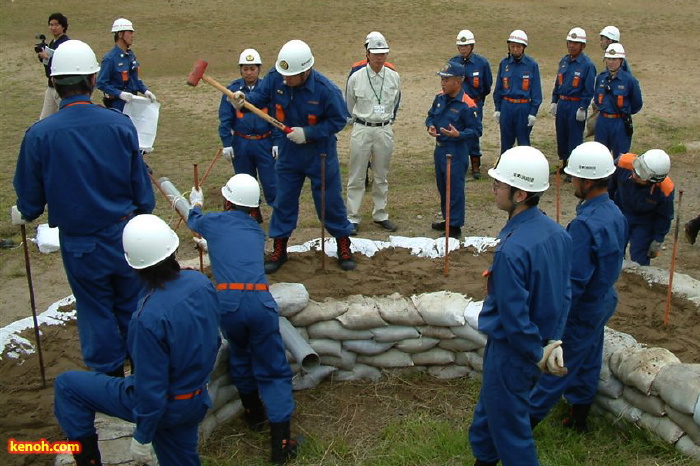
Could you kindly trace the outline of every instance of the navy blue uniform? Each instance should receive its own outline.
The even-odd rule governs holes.
[[[542,94],[539,67],[535,60],[526,55],[522,55],[521,59],[517,61],[509,55],[501,61],[497,75],[496,84],[493,95],[495,110],[500,112],[501,153],[513,147],[515,142],[520,146],[529,146],[532,127],[527,127],[529,115],[536,116],[542,100]]]
[[[148,89],[139,77],[139,71],[140,65],[133,51],[129,49],[125,52],[117,46],[116,46],[103,56],[96,85],[105,95],[105,102],[108,107],[117,109],[122,111],[126,103],[118,97],[121,92],[128,92],[134,94],[140,93],[144,94]]]
[[[484,57],[475,53],[471,53],[467,58],[458,55],[450,59],[450,63],[463,67],[464,71],[464,75],[463,88],[467,95],[477,104],[479,120],[483,122],[483,108],[486,96],[490,94],[493,81],[492,74],[488,60]],[[476,143],[471,145],[470,150],[470,156],[481,157],[481,151],[478,138]]]
[[[632,136],[627,134],[622,116],[636,114],[642,109],[643,103],[640,85],[636,78],[631,74],[621,69],[613,76],[607,69],[598,75],[595,82],[595,102],[600,111],[595,128],[595,141],[604,144],[612,153],[614,158],[628,152],[631,146]]]
[[[349,115],[340,89],[322,74],[312,69],[307,79],[301,86],[291,87],[284,84],[283,77],[275,69],[271,69],[257,87],[245,99],[258,108],[267,107],[275,118],[289,127],[303,127],[307,143],[295,144],[276,128],[273,137],[273,145],[279,145],[279,153],[276,165],[277,176],[276,197],[268,234],[272,238],[289,238],[296,227],[299,209],[299,197],[306,177],[310,179],[314,202],[319,220],[321,216],[321,154],[326,154],[325,181],[325,227],[334,238],[347,237],[354,230],[347,217],[346,209],[341,193],[340,171],[337,153],[337,133],[345,127]]]
[[[563,395],[571,405],[591,405],[596,395],[602,362],[605,325],[615,311],[618,299],[614,285],[621,271],[627,239],[627,220],[606,192],[582,203],[577,206],[577,215],[566,228],[572,239],[573,249],[571,277],[572,292],[571,307],[564,332],[562,348],[569,373],[562,378],[547,374],[543,375],[531,395],[531,416],[535,419],[542,420]]]
[[[471,146],[477,142],[482,133],[482,125],[478,115],[477,104],[461,89],[454,98],[440,92],[435,98],[425,121],[426,127],[434,126],[438,133],[434,155],[434,161],[437,187],[440,195],[441,211],[444,219],[446,212],[446,155],[451,153],[450,204],[450,227],[463,227],[465,220],[465,175],[468,165],[468,158]],[[458,137],[445,136],[440,133],[441,128],[449,129],[450,124],[454,126],[460,133]]]
[[[674,184],[670,178],[666,177],[662,182],[643,185],[636,183],[632,178],[633,169],[632,162],[637,156],[628,152],[619,157],[616,161],[617,169],[611,178],[608,190],[611,198],[620,209],[627,219],[629,230],[629,251],[631,260],[642,265],[650,265],[650,259],[647,255],[652,241],[663,242],[670,229],[674,213],[674,199],[675,189]]]
[[[63,98],[60,111],[36,123],[26,133],[20,149],[14,180],[18,208],[24,218],[30,221],[40,216],[47,205],[49,226],[58,227],[62,257],[69,283],[76,299],[77,319],[84,362],[92,370],[110,372],[120,368],[125,358],[127,326],[142,287],[134,272],[125,260],[122,242],[122,231],[130,216],[151,212],[156,204],[145,165],[140,153],[136,128],[127,116],[92,104],[86,95]]]
[[[233,168],[236,174],[247,174],[255,178],[259,177],[267,204],[272,205],[275,199],[276,185],[275,160],[272,155],[272,125],[255,114],[237,111],[228,100],[226,95],[222,95],[219,110],[219,134],[223,147],[232,147],[234,151]],[[233,92],[241,91],[248,95],[252,90],[241,77],[233,81],[227,88]],[[253,86],[259,85],[259,79]],[[267,113],[267,108],[261,109]]]
[[[561,339],[571,300],[571,280],[572,242],[569,233],[533,206],[519,213],[509,220],[499,234],[492,266],[488,272],[488,293],[479,316],[478,326],[488,337],[484,358],[482,387],[469,432],[470,443],[475,458],[488,462],[502,461],[505,465],[538,465],[538,461],[529,418],[529,395],[541,375],[537,364],[543,356],[543,347],[548,341]]]
[[[60,375],[55,381],[55,414],[68,439],[75,440],[95,434],[94,419],[97,411],[135,423],[134,438],[141,443],[152,443],[161,465],[196,465],[201,463],[197,452],[198,426],[211,405],[207,387],[220,345],[219,330],[219,304],[215,289],[207,277],[194,270],[181,270],[177,279],[166,282],[163,289],[152,289],[141,299],[129,325],[129,347],[136,373],[124,379],[91,372],[67,372]]]
[[[557,141],[557,149],[560,160],[568,160],[572,150],[583,142],[585,125],[585,121],[576,121],[576,114],[579,109],[586,111],[593,97],[596,74],[596,69],[593,63],[583,52],[578,57],[574,58],[567,54],[560,60],[559,67],[552,94],[552,103],[557,103],[555,122]]]

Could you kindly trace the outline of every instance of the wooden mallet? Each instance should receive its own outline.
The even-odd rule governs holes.
[[[207,61],[200,59],[195,64],[187,79],[187,84],[194,87],[202,80],[214,87],[229,97],[233,97],[234,93],[214,79],[205,74],[208,63]],[[291,133],[292,129],[281,122],[256,107],[246,100],[243,105],[247,109],[258,116],[286,133]]]

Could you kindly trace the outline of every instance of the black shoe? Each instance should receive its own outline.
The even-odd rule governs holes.
[[[73,453],[76,466],[89,466],[102,465],[98,442],[98,434],[93,434],[88,436],[79,438],[73,440],[80,442],[81,446],[81,453]]]
[[[273,251],[268,260],[264,264],[265,274],[271,274],[277,271],[288,259],[287,252],[287,248],[288,238],[274,238]]]
[[[349,237],[341,237],[337,239],[337,253],[339,265],[341,269],[347,271],[354,270],[356,266],[353,255],[351,251],[351,242]]]
[[[434,230],[441,231],[445,231],[446,227],[446,223],[445,221],[442,221],[438,222],[434,222],[431,224],[431,228]]]
[[[461,240],[461,229],[460,227],[456,227],[450,226],[449,229],[449,236],[456,239]]]
[[[474,180],[478,180],[481,179],[481,175],[480,171],[473,171],[472,174],[472,176]]]
[[[300,437],[292,438],[290,432],[290,421],[278,423],[270,423],[271,460],[274,465],[283,465],[297,456],[299,445],[304,440]]]
[[[350,233],[350,236],[357,236],[359,229],[359,224],[357,223],[353,223],[351,222],[353,229]]]
[[[393,232],[397,230],[397,226],[387,219],[388,220],[378,221],[374,221],[375,224],[379,226],[388,231]]]
[[[700,230],[700,217],[689,221],[684,225],[684,230],[685,236],[687,240],[691,245],[695,244],[698,234]]]
[[[588,431],[587,420],[591,405],[583,405],[573,404],[571,407],[569,416],[562,421],[563,427],[571,429],[579,433],[585,433]]]
[[[265,409],[259,397],[259,393],[256,391],[249,394],[240,394],[240,398],[244,408],[244,418],[249,429],[256,432],[261,432],[265,429],[265,425],[267,422],[267,418]]]

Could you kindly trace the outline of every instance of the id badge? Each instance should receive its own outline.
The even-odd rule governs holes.
[[[383,105],[374,105],[373,109],[373,113],[377,115],[383,115],[385,112],[385,106]]]

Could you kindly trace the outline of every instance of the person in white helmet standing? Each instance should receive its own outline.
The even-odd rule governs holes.
[[[567,226],[573,245],[571,280],[572,291],[571,306],[564,331],[562,347],[568,372],[563,378],[544,374],[530,396],[531,408],[530,417],[533,428],[544,418],[563,396],[570,405],[570,415],[563,421],[563,426],[581,432],[587,431],[587,417],[597,392],[602,360],[605,324],[615,312],[618,298],[614,285],[620,274],[624,257],[628,229],[625,217],[609,196],[607,191],[609,178],[616,170],[610,150],[598,142],[586,142],[574,148],[564,171],[571,176],[575,195],[580,201],[576,209],[576,217]]]
[[[586,33],[582,28],[576,27],[569,31],[566,38],[567,54],[559,61],[559,66],[552,93],[551,108],[550,112],[555,119],[555,124],[557,140],[557,150],[559,158],[565,167],[571,152],[583,142],[585,125],[588,107],[593,97],[596,74],[596,69],[593,63],[583,52],[587,41]],[[565,181],[570,181],[571,177],[567,173]]]
[[[129,320],[136,307],[142,286],[134,272],[124,259],[121,237],[124,227],[131,216],[151,212],[156,204],[144,160],[140,154],[136,128],[127,116],[92,104],[91,97],[99,67],[94,53],[88,44],[77,40],[68,40],[54,52],[51,75],[56,91],[62,99],[60,111],[38,122],[27,130],[19,152],[14,179],[17,203],[12,210],[12,223],[20,224],[37,219],[48,206],[48,224],[58,228],[63,265],[76,302],[78,331],[84,363],[93,371],[123,376],[127,350],[126,339]]]
[[[292,390],[292,375],[279,329],[279,309],[270,291],[264,268],[264,256],[265,234],[250,216],[250,211],[258,207],[260,192],[258,182],[248,174],[236,174],[220,189],[224,199],[224,212],[202,213],[203,197],[201,190],[192,190],[190,200],[193,207],[188,216],[188,226],[203,237],[207,245],[221,305],[221,330],[229,345],[229,373],[242,401],[245,419],[250,429],[260,432],[263,428],[269,419],[272,462],[282,464],[296,455],[297,440],[290,436],[290,422],[295,406]]]
[[[633,131],[632,115],[637,113],[642,109],[643,103],[641,88],[636,78],[631,74],[622,69],[622,65],[626,60],[625,48],[619,43],[609,45],[605,53],[607,69],[596,77],[594,101],[599,112],[595,127],[595,141],[600,142],[610,149],[615,158],[629,151],[631,146]]]
[[[125,104],[131,101],[134,95],[141,93],[152,101],[156,101],[156,95],[151,92],[139,77],[140,65],[131,47],[133,43],[135,30],[131,21],[124,18],[118,18],[113,23],[111,30],[114,39],[115,47],[103,56],[101,67],[97,82],[97,86],[104,94],[103,102],[106,107],[123,110]]]
[[[619,29],[615,26],[610,25],[603,28],[600,33],[600,39],[599,43],[602,50],[604,52],[607,50],[608,46],[614,43],[619,43],[621,35]],[[631,71],[628,60],[625,60],[622,65],[622,69],[627,72],[631,73]]]
[[[391,232],[398,230],[396,225],[390,221],[387,209],[389,185],[388,176],[394,145],[394,135],[392,126],[397,114],[401,99],[401,83],[399,74],[384,65],[390,49],[384,37],[375,37],[370,39],[367,50],[367,63],[364,68],[349,76],[346,87],[346,103],[353,122],[347,192],[348,217],[354,228],[355,235],[361,222],[360,209],[365,189],[368,162],[373,168],[374,183],[372,191],[373,207],[372,217],[375,224]]]
[[[521,30],[513,30],[507,39],[508,51],[508,56],[502,60],[499,66],[493,97],[495,106],[494,118],[500,126],[501,154],[513,147],[516,142],[520,146],[530,146],[530,133],[537,120],[537,113],[542,100],[542,92],[539,67],[536,61],[529,56],[525,55],[525,50],[529,43],[527,34]]]
[[[658,256],[665,238],[670,230],[674,214],[675,185],[668,175],[671,167],[670,158],[666,152],[660,149],[652,149],[639,156],[631,153],[622,154],[616,161],[617,168],[608,187],[610,196],[618,206],[627,219],[629,227],[629,254],[631,260],[641,265],[649,265],[651,259]]]
[[[219,135],[223,145],[223,157],[232,163],[235,174],[247,174],[260,180],[267,205],[272,206],[275,199],[276,187],[275,160],[277,156],[278,147],[272,144],[273,125],[249,112],[244,113],[236,110],[223,94],[219,107]],[[230,83],[227,88],[233,92],[240,91],[247,94],[253,91],[260,81],[260,74],[262,62],[260,54],[254,49],[250,48],[241,52],[238,62],[241,77]],[[260,224],[264,221],[259,207],[251,208],[251,214]]]
[[[77,466],[102,465],[94,419],[97,412],[108,414],[135,424],[130,450],[134,464],[156,464],[156,457],[160,465],[199,465],[198,428],[212,404],[207,388],[220,346],[219,328],[220,312],[218,297],[211,281],[198,271],[181,269],[175,255],[179,242],[177,234],[161,219],[154,215],[138,215],[129,221],[123,231],[124,257],[147,288],[129,322],[128,337],[129,349],[135,364],[133,373],[125,378],[117,378],[94,372],[72,371],[62,373],[55,381],[55,416],[68,439],[81,441],[82,451],[74,454]]]
[[[539,465],[529,417],[530,408],[529,395],[543,372],[561,375],[565,371],[561,340],[571,300],[571,282],[572,242],[570,235],[537,207],[541,196],[549,187],[549,165],[544,155],[533,147],[519,146],[503,152],[494,168],[490,169],[496,206],[508,214],[508,221],[498,236],[499,243],[495,251],[492,265],[486,273],[488,291],[478,321],[478,329],[488,336],[484,355],[482,387],[469,431],[469,438],[476,466],[495,466],[499,460],[506,465]]]
[[[451,58],[449,61],[464,68],[464,76],[463,87],[466,94],[477,104],[478,110],[478,116],[483,125],[483,108],[485,99],[491,92],[491,87],[493,83],[493,79],[492,74],[488,60],[484,57],[478,54],[474,53],[475,43],[475,37],[472,31],[466,29],[459,32],[456,39],[456,43],[459,54]],[[477,180],[481,178],[480,164],[481,160],[481,150],[478,138],[475,143],[471,144],[469,149],[469,153],[471,165],[472,177]]]
[[[242,109],[247,98],[254,106],[274,109],[274,117],[292,130],[285,135],[277,129],[274,134],[274,143],[280,147],[276,164],[277,178],[277,192],[268,234],[273,240],[273,251],[264,265],[266,273],[275,273],[287,260],[287,246],[289,238],[296,227],[299,209],[299,198],[305,179],[309,178],[318,217],[322,219],[321,208],[322,163],[325,163],[325,227],[336,240],[339,266],[344,270],[354,270],[356,265],[351,249],[350,235],[354,229],[347,217],[346,207],[343,200],[337,149],[337,133],[346,126],[349,116],[341,90],[327,78],[313,68],[315,60],[309,45],[300,40],[290,40],[280,49],[274,70],[270,70],[260,84],[249,95],[237,90],[230,99],[236,109]]]

